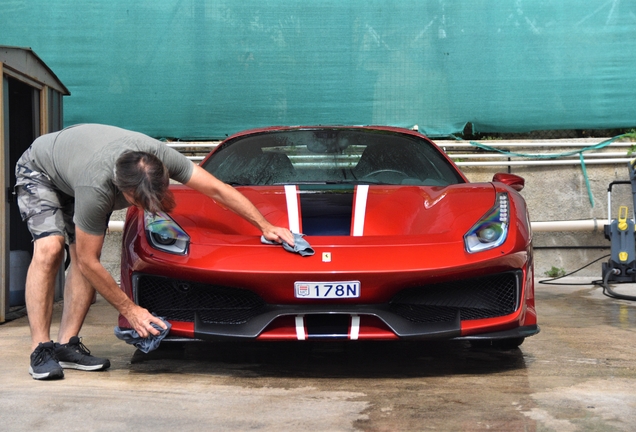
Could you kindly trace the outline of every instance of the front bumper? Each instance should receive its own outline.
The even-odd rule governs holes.
[[[519,317],[524,307],[522,299],[523,271],[510,271],[497,274],[439,284],[408,288],[398,292],[389,302],[380,304],[324,303],[267,304],[254,292],[244,289],[203,284],[137,273],[133,277],[133,291],[138,304],[173,322],[173,334],[198,339],[265,339],[272,340],[321,338],[374,339],[493,339],[526,337],[539,332],[536,325],[520,327]],[[488,322],[479,331],[468,336],[462,329],[462,322]]]

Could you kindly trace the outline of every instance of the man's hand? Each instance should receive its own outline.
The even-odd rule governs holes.
[[[160,331],[153,327],[150,323],[154,323],[163,329],[168,328],[163,321],[150,313],[147,309],[135,305],[130,311],[123,314],[133,329],[138,333],[140,337],[145,338],[151,334],[156,336],[160,334]]]
[[[294,245],[294,238],[292,233],[288,229],[281,227],[277,227],[272,225],[272,226],[267,228],[263,230],[263,235],[267,240],[274,241],[280,243],[284,241],[293,247]]]
[[[143,339],[151,334],[156,335],[161,333],[150,324],[154,323],[165,330],[166,326],[162,320],[154,316],[147,310],[133,303],[114,280],[110,274],[103,266],[100,261],[100,254],[103,244],[103,236],[90,235],[77,226],[76,231],[76,255],[78,259],[79,269],[94,288],[129,321],[131,325]]]

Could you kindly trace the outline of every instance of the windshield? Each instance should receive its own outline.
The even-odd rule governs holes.
[[[423,139],[388,131],[340,129],[299,130],[268,132],[238,138],[224,144],[202,166],[224,182],[234,185],[266,185],[311,183],[338,184],[344,183],[361,184],[419,185],[443,186],[465,182],[456,170],[435,147]]]

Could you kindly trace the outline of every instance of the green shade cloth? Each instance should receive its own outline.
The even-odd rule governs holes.
[[[73,93],[65,99],[65,125],[92,121],[133,129],[155,137],[220,138],[243,129],[271,125],[334,124],[378,124],[414,127],[432,136],[458,133],[470,122],[476,132],[518,132],[553,129],[594,129],[634,127],[636,116],[636,1],[525,0],[509,1],[481,0],[346,0],[156,0],[124,1],[31,0],[3,2],[0,18],[0,44],[31,47]]]

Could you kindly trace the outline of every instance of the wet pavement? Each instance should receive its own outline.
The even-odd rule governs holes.
[[[604,297],[600,288],[589,285],[537,285],[537,303],[541,332],[514,350],[475,349],[465,342],[407,343],[218,343],[162,344],[160,350],[145,355],[112,336],[117,314],[101,297],[93,307],[82,332],[83,341],[96,355],[109,357],[113,366],[106,372],[65,371],[65,380],[38,383],[28,375],[29,333],[25,317],[0,326],[0,418],[2,430],[97,430],[164,430],[289,431],[427,431],[631,431],[636,429],[636,303]],[[615,291],[636,295],[636,287],[627,285]],[[56,305],[56,318],[59,322],[60,305]],[[567,282],[588,282],[571,278]]]

